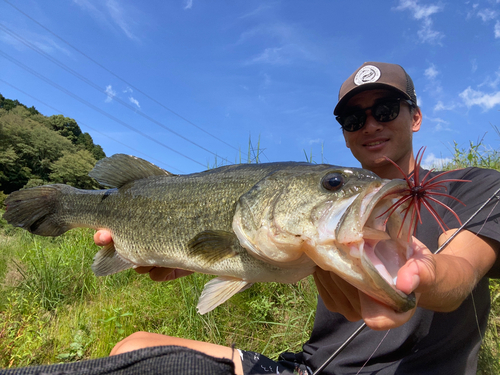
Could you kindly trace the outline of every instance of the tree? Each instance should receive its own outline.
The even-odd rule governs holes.
[[[56,115],[48,117],[42,115],[33,107],[29,108],[15,100],[7,99],[0,94],[0,191],[8,194],[15,190],[56,182],[68,183],[74,186],[84,188],[97,188],[98,184],[87,175],[97,161],[105,156],[101,146],[95,145],[90,134],[82,132],[75,120],[61,115]]]
[[[51,124],[53,129],[63,136],[67,138],[74,144],[75,144],[78,138],[82,132],[80,128],[75,120],[61,115],[54,115],[49,117],[50,124]]]
[[[90,152],[96,160],[100,160],[106,156],[101,146],[97,145],[95,145],[91,137],[88,133],[84,132],[86,133],[81,133],[78,137],[76,144],[80,146]]]
[[[99,188],[99,184],[95,180],[88,176],[89,173],[95,165],[96,161],[88,150],[80,150],[75,153],[65,151],[62,157],[60,158],[51,165],[52,173],[49,175],[51,180],[57,183],[64,183],[78,188],[87,189],[94,189]]]

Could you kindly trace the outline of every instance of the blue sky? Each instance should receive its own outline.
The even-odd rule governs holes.
[[[500,139],[493,126],[500,126],[500,0],[454,1],[395,0],[391,1],[251,1],[185,0],[151,1],[123,0],[24,1],[0,0],[0,94],[37,108],[44,115],[61,114],[71,117],[103,147],[106,154],[125,153],[142,157],[174,173],[189,173],[203,170],[209,165],[238,162],[247,158],[250,140],[256,148],[260,137],[261,161],[305,161],[312,154],[313,161],[348,166],[359,166],[345,146],[341,132],[332,114],[341,83],[365,61],[382,61],[401,64],[413,79],[424,118],[422,129],[415,136],[415,147],[427,146],[427,162],[451,157],[454,143],[463,148],[482,139],[490,147],[497,149]]]

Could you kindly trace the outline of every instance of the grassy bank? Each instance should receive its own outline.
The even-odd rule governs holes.
[[[204,285],[212,276],[196,274],[167,283],[157,283],[131,270],[97,279],[89,268],[98,249],[94,244],[91,230],[75,230],[55,239],[34,236],[24,231],[7,226],[2,220],[0,211],[0,368],[73,361],[107,356],[114,345],[123,338],[140,330],[205,341],[253,350],[274,358],[283,351],[299,351],[309,336],[313,325],[317,294],[313,280],[309,277],[295,285],[286,285],[270,283],[258,284],[234,297],[208,314],[201,316],[196,312],[196,305]],[[492,307],[488,327],[481,350],[478,375],[500,375],[500,280],[492,280],[490,284]],[[500,169],[500,157],[496,151],[480,152],[480,145],[472,145],[467,151],[456,148],[452,167],[478,166]]]
[[[234,297],[213,311],[203,316],[198,315],[195,307],[203,286],[212,276],[192,275],[172,282],[162,283],[152,282],[148,277],[129,271],[102,278],[95,278],[89,267],[98,248],[93,244],[91,230],[74,230],[56,239],[38,237],[17,229],[7,228],[0,237],[0,368],[73,361],[107,356],[117,342],[131,333],[141,330],[241,347],[263,353],[272,358],[285,350],[299,351],[312,330],[316,300],[316,290],[312,279],[305,279],[296,285],[258,284]],[[493,306],[489,327],[481,353],[479,374],[500,374],[500,340],[498,336],[500,325],[500,284],[495,279],[491,284]]]
[[[78,360],[106,356],[117,342],[131,333],[142,330],[229,345],[234,345],[265,353],[272,358],[284,350],[299,350],[312,329],[316,299],[316,293],[313,279],[306,279],[296,285],[258,284],[234,297],[228,302],[202,317],[196,313],[196,303],[204,285],[212,276],[193,275],[168,283],[153,282],[148,277],[129,271],[102,278],[95,278],[89,267],[98,248],[92,243],[92,230],[75,230],[55,239],[36,237],[19,230],[11,230],[0,237],[0,368]]]

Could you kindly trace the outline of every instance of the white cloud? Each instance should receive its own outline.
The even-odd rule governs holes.
[[[471,70],[473,74],[474,73],[476,72],[478,68],[477,59],[473,59],[471,62],[472,66]]]
[[[319,61],[325,58],[325,50],[317,45],[315,41],[308,38],[307,30],[299,30],[292,26],[284,23],[261,24],[242,33],[235,45],[240,45],[249,42],[253,44],[261,44],[264,40],[267,46],[261,48],[259,52],[244,62],[245,65],[259,63],[275,65],[284,65],[294,63],[301,61]]]
[[[490,74],[487,75],[482,83],[478,85],[479,88],[486,87],[488,87],[495,91],[497,90],[500,84],[500,67],[494,74],[493,76]]]
[[[36,33],[16,26],[3,24],[0,29],[5,32],[0,33],[0,41],[5,43],[11,45],[18,50],[22,51],[28,48],[36,48],[48,54],[51,54],[57,51],[65,54],[69,56],[71,55],[69,51],[60,46],[55,40],[50,38],[50,36]]]
[[[129,100],[130,102],[135,105],[139,108],[140,108],[140,104],[139,104],[138,100],[137,100],[131,96],[130,95]]]
[[[477,15],[481,18],[483,22],[487,22],[494,19],[498,16],[498,12],[494,11],[496,10],[488,9],[483,9],[479,11],[478,11]]]
[[[239,17],[241,19],[245,18],[252,17],[259,14],[264,11],[269,9],[272,8],[272,4],[267,3],[265,4],[259,4],[257,8]]]
[[[84,10],[90,13],[90,15],[100,23],[112,29],[119,28],[129,39],[136,40],[140,40],[133,31],[133,27],[136,23],[135,19],[137,16],[137,10],[125,9],[122,4],[115,0],[74,0],[72,1]]]
[[[434,96],[440,94],[443,90],[440,81],[436,78],[439,74],[439,72],[436,68],[434,64],[431,64],[424,72],[425,77],[427,78],[429,82],[426,86],[425,91],[431,92]]]
[[[435,67],[435,66],[433,63],[430,67],[425,70],[424,74],[427,78],[431,80],[435,78],[439,73]]]
[[[285,65],[296,62],[301,60],[310,61],[314,61],[315,57],[307,49],[300,45],[291,43],[290,44],[286,44],[279,47],[272,47],[266,48],[259,54],[249,60],[244,64],[250,64],[261,63],[275,65]]]
[[[495,92],[490,94],[475,90],[469,87],[459,94],[463,101],[465,105],[470,108],[475,105],[479,106],[485,110],[488,110],[500,104],[500,91]]]
[[[451,162],[453,160],[450,158],[439,158],[434,155],[434,153],[431,153],[426,155],[422,163],[422,167],[425,169],[433,169],[431,168],[441,169],[447,164]]]
[[[500,69],[495,73],[496,77],[493,79],[489,79],[488,82],[488,86],[495,90],[496,90],[500,83]]]
[[[412,13],[413,18],[422,22],[420,30],[417,33],[421,42],[424,43],[439,44],[444,35],[444,34],[433,29],[433,22],[430,16],[441,11],[444,8],[440,5],[420,5],[417,0],[400,0],[399,4],[394,10],[402,11],[407,10]]]
[[[494,27],[494,34],[495,38],[500,38],[500,22],[497,18],[500,16],[500,12],[497,10],[489,8],[481,9],[478,10],[480,4],[473,4],[473,10],[467,14],[469,19],[474,14],[481,19],[484,23],[488,23],[491,21],[496,20]],[[500,3],[500,0],[497,0],[496,3]]]
[[[435,105],[433,110],[435,111],[452,110],[457,106],[454,104],[445,104],[441,101],[438,101],[436,105]]]
[[[106,86],[105,92],[107,96],[105,100],[106,104],[107,103],[111,102],[116,95],[116,92],[113,90],[111,85],[107,85],[109,86]]]
[[[273,47],[271,48],[267,48],[261,53],[253,58],[248,62],[249,64],[256,63],[264,63],[276,65],[284,65],[290,63],[291,60],[289,55],[284,51],[284,47]]]
[[[310,145],[317,144],[323,144],[324,142],[324,140],[320,138],[315,138],[317,139],[310,139],[306,142]]]
[[[128,15],[119,3],[115,0],[107,0],[106,5],[107,9],[113,20],[119,27],[130,39],[137,40],[138,38],[132,33],[131,26],[132,21]]]
[[[440,118],[427,118],[426,116],[426,120],[436,124],[434,128],[434,131],[450,131],[451,129],[449,125],[449,122]]]
[[[431,18],[427,18],[423,20],[423,24],[421,28],[417,33],[420,39],[423,43],[438,44],[439,44],[440,40],[445,36],[442,33],[433,29],[433,24]]]
[[[184,9],[191,9],[193,5],[193,0],[184,0],[184,5],[185,3]]]

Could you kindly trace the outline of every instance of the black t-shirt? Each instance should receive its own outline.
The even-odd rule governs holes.
[[[472,293],[457,310],[449,313],[440,313],[418,308],[411,320],[402,326],[388,331],[374,331],[367,328],[346,347],[322,373],[327,374],[371,374],[385,375],[390,374],[437,374],[476,374],[477,356],[486,327],[490,306],[488,277],[484,277],[478,284]],[[468,168],[449,173],[439,179],[465,179],[473,182],[446,183],[447,193],[465,202],[465,206],[449,198],[436,197],[455,211],[464,223],[500,186],[500,172],[477,168]],[[362,322],[349,322],[341,314],[329,312],[319,297],[315,323],[310,340],[304,344],[302,356],[306,364],[314,370],[322,365],[329,357],[355,330]],[[465,229],[500,243],[500,205],[495,198]],[[416,237],[421,241],[433,252],[438,249],[438,237],[442,234],[442,230],[427,210],[422,209],[422,223],[417,226]],[[453,214],[438,204],[432,205],[450,228],[456,228],[460,226]],[[497,277],[500,271],[498,260],[487,276]],[[420,170],[421,179],[427,171]],[[433,172],[430,177],[439,173]]]

